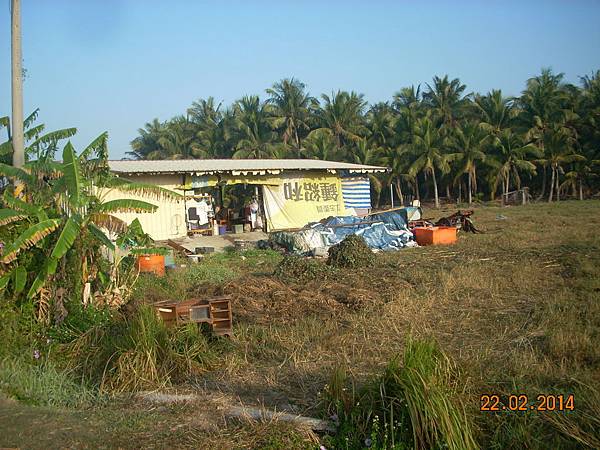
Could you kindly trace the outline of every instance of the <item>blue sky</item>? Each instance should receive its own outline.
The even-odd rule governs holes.
[[[305,83],[312,95],[343,89],[361,91],[370,102],[386,101],[403,86],[428,82],[435,74],[461,78],[470,91],[484,92],[499,87],[508,95],[520,94],[526,79],[538,73],[543,66],[565,74],[568,81],[577,82],[578,78],[600,68],[600,1],[593,1],[385,1],[381,0],[275,1],[93,0],[22,0],[24,66],[28,73],[25,82],[25,111],[41,108],[40,120],[50,129],[76,126],[80,132],[72,139],[78,149],[105,130],[109,131],[111,158],[122,158],[140,126],[156,117],[163,120],[184,112],[193,100],[213,96],[227,105],[244,94],[260,94],[275,81],[292,75]],[[9,0],[0,7],[0,115],[10,114],[10,29]]]

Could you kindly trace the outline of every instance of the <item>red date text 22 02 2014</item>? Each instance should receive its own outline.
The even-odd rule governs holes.
[[[562,395],[564,394],[540,394],[532,398],[524,394],[503,395],[491,394],[482,394],[480,397],[480,411],[489,412],[514,411],[573,411],[575,408],[574,394]]]

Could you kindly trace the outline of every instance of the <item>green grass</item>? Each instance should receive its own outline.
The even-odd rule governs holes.
[[[0,360],[0,390],[12,397],[28,404],[59,407],[82,407],[89,406],[98,402],[99,398],[96,390],[76,381],[68,371],[58,369],[50,360],[39,363],[30,362],[20,359],[8,357]]]
[[[442,353],[434,342],[409,339],[402,359],[394,358],[386,367],[383,374],[358,389],[355,382],[349,381],[345,370],[339,368],[333,372],[332,378],[326,389],[327,411],[340,421],[339,432],[329,440],[334,448],[361,449],[367,441],[372,449],[403,449],[414,448],[468,450],[477,448],[473,431],[472,418],[468,417],[456,394],[456,369],[447,356]]]

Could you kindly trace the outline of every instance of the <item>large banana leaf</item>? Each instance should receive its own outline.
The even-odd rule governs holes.
[[[9,282],[11,277],[12,273],[7,273],[0,277],[0,291],[5,289]]]
[[[74,215],[68,218],[64,226],[52,252],[51,258],[58,260],[64,256],[71,247],[78,236],[81,225],[80,218],[78,215]]]
[[[55,273],[57,268],[58,260],[52,258],[48,258],[45,265],[35,278],[28,292],[27,297],[30,299],[36,295],[44,285],[48,276]]]
[[[15,241],[7,245],[4,249],[2,256],[1,262],[6,264],[15,260],[19,252],[33,246],[53,232],[60,226],[60,219],[49,219],[31,226],[17,237]]]
[[[32,204],[26,202],[20,199],[14,197],[14,196],[9,189],[5,189],[3,196],[3,201],[5,205],[14,210],[21,211],[30,215],[36,215],[40,212],[42,208]]]
[[[99,205],[95,210],[102,213],[111,213],[120,212],[124,213],[131,212],[156,212],[157,206],[147,202],[133,199],[119,199],[105,202]]]
[[[0,209],[0,226],[6,225],[12,222],[20,220],[26,218],[28,214],[23,214],[23,212],[10,209]]]
[[[63,151],[64,177],[68,193],[72,204],[78,206],[81,201],[81,173],[79,167],[79,162],[75,154],[73,147],[69,141]]]
[[[151,184],[133,182],[129,180],[115,177],[109,180],[105,183],[105,187],[112,188],[122,192],[130,193],[148,198],[161,199],[169,199],[178,200],[184,198],[181,194],[159,186]]]
[[[13,276],[13,287],[14,293],[18,293],[22,292],[25,287],[27,280],[27,270],[22,266],[18,266],[14,269]]]
[[[126,231],[128,227],[126,222],[110,214],[104,213],[94,213],[89,215],[89,220],[93,223],[100,228],[103,228],[111,232],[116,233],[122,233]]]
[[[0,162],[0,176],[4,176],[10,178],[16,178],[24,183],[29,185],[33,184],[33,179],[32,175],[25,170],[9,165]]]
[[[111,250],[115,251],[115,247],[114,245],[109,238],[105,235],[103,231],[93,223],[89,223],[88,225],[88,229],[93,236],[100,242]]]
[[[31,114],[24,119],[24,127],[25,129],[29,128],[32,123],[37,119],[39,112],[39,108],[36,108]]]
[[[13,152],[12,143],[12,141],[7,141],[1,144],[0,145],[0,156],[3,155],[7,155]]]
[[[108,132],[104,132],[96,138],[80,153],[79,158],[81,164],[88,160],[91,155],[94,154],[101,158],[108,158],[108,150],[107,146],[108,138]]]
[[[69,138],[76,134],[77,130],[76,128],[66,128],[64,129],[56,130],[45,134],[39,137],[27,147],[26,151],[31,151],[37,149],[40,145],[44,144],[54,144],[60,140]]]
[[[31,128],[24,132],[24,137],[26,141],[28,141],[42,133],[45,128],[45,124],[41,124],[37,126],[32,128]]]

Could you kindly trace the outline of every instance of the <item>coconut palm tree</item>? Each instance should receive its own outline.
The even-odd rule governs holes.
[[[396,113],[393,125],[395,136],[395,145],[406,144],[412,142],[413,130],[416,122],[418,118],[422,117],[425,112],[420,87],[411,86],[403,88],[394,95],[394,99],[392,105]]]
[[[457,174],[454,181],[458,181],[463,174],[467,174],[467,191],[468,203],[472,204],[472,194],[477,191],[477,167],[479,162],[484,162],[486,158],[486,148],[491,140],[491,135],[478,124],[474,122],[468,122],[464,125],[456,128],[450,141],[450,146],[456,153],[446,155],[447,160],[455,163]]]
[[[567,128],[557,125],[552,128],[546,129],[542,138],[545,145],[543,158],[536,161],[551,169],[551,180],[548,198],[548,202],[552,202],[554,193],[556,194],[556,200],[560,200],[560,175],[564,173],[564,165],[566,164],[585,160],[585,157],[575,152],[573,148],[574,139]]]
[[[550,68],[543,69],[540,75],[529,79],[519,101],[520,111],[518,123],[525,134],[525,139],[536,144],[545,154],[546,146],[545,137],[556,136],[549,130],[558,126],[564,126],[566,121],[573,115],[568,109],[568,94],[563,82],[564,74],[560,73],[554,74]],[[545,196],[547,164],[543,162],[551,159],[546,157],[538,160],[543,166],[541,197]],[[556,187],[551,183],[550,192]],[[555,169],[550,171],[555,175]]]
[[[304,139],[301,151],[302,156],[308,159],[315,159],[335,161],[339,161],[343,160],[344,154],[336,145],[332,132],[328,129],[318,129],[313,131]]]
[[[393,186],[400,201],[400,205],[404,204],[404,193],[402,187],[402,181],[408,181],[415,193],[415,180],[414,176],[409,175],[411,148],[410,144],[403,144],[395,148],[389,148],[384,151],[383,160],[390,169],[389,180]]]
[[[258,96],[246,96],[236,102],[234,109],[234,124],[233,122],[236,143],[233,158],[271,158],[276,150],[276,134],[271,126],[272,108],[268,103],[261,103]],[[281,149],[277,152],[281,155]]]
[[[344,145],[360,139],[360,137],[366,135],[368,131],[364,125],[363,113],[366,106],[366,102],[363,95],[353,91],[349,93],[344,91],[338,91],[329,96],[324,93],[321,97],[323,101],[322,105],[315,100],[312,105],[313,113],[319,128],[329,129],[332,133],[335,139],[337,147],[340,148]]]
[[[433,85],[427,84],[427,89],[423,95],[423,99],[426,105],[433,110],[435,118],[447,129],[451,129],[457,125],[458,121],[464,114],[465,109],[469,101],[468,97],[464,96],[466,85],[462,84],[458,78],[450,80],[447,74],[442,78],[435,76],[433,79]]]
[[[196,149],[198,149],[198,145],[196,137],[196,128],[194,124],[187,119],[189,118],[182,116],[176,116],[168,122],[164,131],[158,139],[158,143],[162,149],[161,156],[165,159],[190,159],[196,156]]]
[[[156,118],[151,122],[146,123],[143,128],[138,129],[139,136],[132,140],[130,144],[132,149],[132,151],[125,153],[135,159],[164,159],[165,155],[164,150],[159,142],[162,136],[165,134],[167,127],[166,123],[161,122]]]
[[[291,78],[289,79],[284,79],[276,83],[270,88],[265,91],[271,96],[267,101],[273,106],[273,112],[274,116],[273,125],[276,129],[282,129],[282,138],[284,145],[288,145],[288,142],[292,141],[296,150],[297,157],[300,155],[301,143],[301,134],[310,130],[309,121],[309,108],[314,99],[309,94],[305,92],[305,85],[298,80]]]
[[[474,99],[474,105],[479,114],[480,126],[497,137],[503,129],[510,127],[516,115],[517,111],[515,107],[515,99],[511,97],[503,97],[501,90],[493,90],[484,96],[476,95]]]
[[[383,148],[387,148],[391,146],[394,135],[393,125],[394,123],[394,117],[393,110],[389,104],[384,102],[380,102],[371,107],[366,116],[366,120],[369,131],[369,143],[373,146]]]
[[[495,173],[493,177],[492,198],[496,191],[498,182],[502,181],[503,199],[510,190],[511,182],[513,179],[517,189],[520,189],[521,183],[521,174],[525,173],[531,175],[536,175],[536,167],[532,160],[536,157],[538,158],[542,156],[541,151],[534,145],[525,143],[521,134],[515,133],[510,129],[504,129],[500,133],[493,141],[495,153],[488,160],[495,169]]]
[[[370,165],[377,166],[382,164],[383,159],[379,148],[370,146],[366,138],[359,138],[354,144],[351,150],[352,161],[357,164]],[[368,176],[376,196],[375,203],[378,207],[380,199],[383,185],[380,178],[373,174],[369,174]]]
[[[436,169],[446,174],[450,168],[448,162],[447,156],[444,152],[444,139],[441,135],[438,127],[434,126],[432,119],[428,116],[418,120],[415,125],[413,141],[411,150],[414,158],[408,172],[410,176],[415,176],[422,171],[426,175],[431,175],[434,191],[435,207],[439,209],[439,202],[438,187],[436,173]]]

